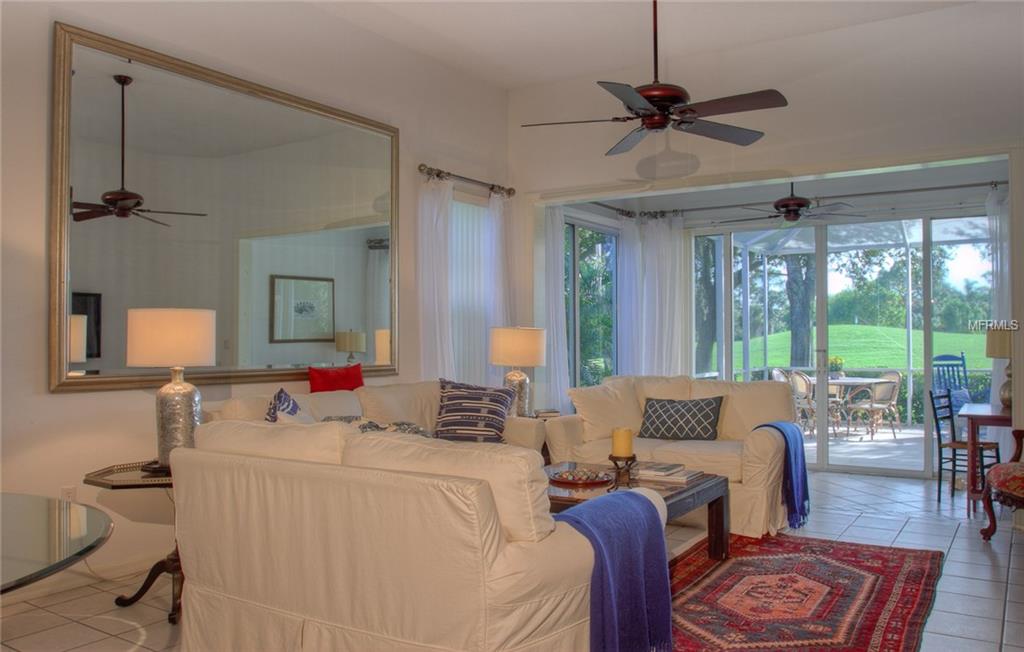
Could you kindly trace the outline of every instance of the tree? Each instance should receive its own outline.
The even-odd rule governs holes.
[[[697,373],[704,373],[714,369],[712,361],[717,335],[717,322],[718,312],[716,287],[716,241],[714,237],[699,237],[694,239],[694,305],[695,317],[694,321],[695,333],[694,368]]]
[[[791,254],[783,257],[786,269],[786,294],[789,304],[790,350],[790,365],[796,367],[808,367],[813,366],[812,346],[813,302],[815,295],[815,274],[813,254]]]

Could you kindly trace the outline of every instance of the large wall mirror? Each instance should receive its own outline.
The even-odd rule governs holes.
[[[58,391],[158,386],[166,382],[167,369],[130,368],[126,362],[127,310],[134,308],[192,308],[216,310],[216,366],[188,370],[193,383],[259,382],[305,378],[307,366],[339,366],[359,361],[368,375],[396,374],[397,264],[397,129],[58,22],[55,29],[51,236],[51,388]]]

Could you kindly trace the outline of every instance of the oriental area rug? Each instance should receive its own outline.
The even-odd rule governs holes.
[[[707,558],[706,541],[676,558],[670,566],[673,600],[674,648],[676,652],[707,651],[755,652],[829,650],[843,652],[908,652],[919,649],[924,623],[932,607],[942,562],[942,552],[871,546],[784,535],[755,539],[733,536],[730,541],[730,558],[720,564]]]

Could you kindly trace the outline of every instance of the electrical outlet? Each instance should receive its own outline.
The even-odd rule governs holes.
[[[63,501],[70,502],[75,502],[76,498],[76,492],[77,488],[74,486],[66,486],[60,488],[59,493],[59,499]]]

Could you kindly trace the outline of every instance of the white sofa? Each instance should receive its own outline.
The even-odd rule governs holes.
[[[299,404],[302,412],[308,414],[314,422],[320,422],[327,416],[362,416],[379,423],[406,422],[414,423],[432,432],[435,426],[440,404],[440,385],[438,381],[363,386],[353,391],[342,391],[290,394]],[[207,422],[221,420],[263,421],[271,398],[270,394],[240,397],[218,402],[204,402],[202,421]],[[543,421],[511,416],[507,420],[503,436],[508,443],[540,451],[544,445],[545,433]]]
[[[607,379],[599,386],[569,390],[578,414],[546,421],[547,442],[552,461],[606,462],[611,451],[611,430],[616,427],[628,427],[638,432],[642,423],[644,404],[648,398],[680,400],[723,396],[717,441],[676,441],[636,438],[634,446],[638,460],[681,463],[691,468],[728,477],[730,493],[730,526],[733,533],[753,537],[774,534],[787,526],[787,516],[781,495],[784,447],[782,437],[775,430],[756,427],[772,421],[793,421],[795,417],[791,390],[787,384],[773,381],[742,383],[713,380],[695,380],[689,377],[621,376]]]
[[[589,644],[589,593],[594,554],[588,541],[571,527],[551,519],[541,456],[536,451],[499,444],[458,443],[392,433],[361,434],[350,425],[337,422],[300,426],[221,421],[202,425],[197,433],[197,449],[176,449],[172,455],[177,536],[184,576],[182,639],[184,650],[360,650],[501,650],[534,651],[588,650]],[[664,501],[648,493],[665,521]]]

